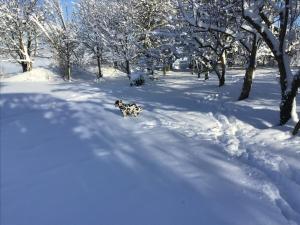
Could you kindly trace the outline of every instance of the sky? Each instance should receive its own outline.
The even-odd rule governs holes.
[[[76,0],[60,0],[63,6],[66,13],[67,14],[69,14],[69,16],[72,12],[73,6],[73,2],[76,2]]]

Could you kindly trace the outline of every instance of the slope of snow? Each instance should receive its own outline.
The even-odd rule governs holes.
[[[5,76],[1,78],[6,82],[40,82],[57,81],[62,80],[62,77],[54,72],[48,69],[42,68],[34,68],[33,70],[25,73],[20,73],[16,75],[10,76],[6,78]]]
[[[251,97],[243,102],[236,102],[240,89],[243,71],[233,70],[229,72],[228,83],[224,88],[218,88],[215,77],[206,82],[186,73],[173,73],[153,81],[148,81],[144,87],[130,87],[127,76],[109,76],[100,83],[75,79],[72,83],[58,82],[13,82],[12,78],[4,78],[1,82],[1,219],[0,225],[54,225],[58,224],[87,225],[105,224],[112,225],[125,224],[178,225],[186,224],[239,225],[255,224],[268,225],[300,224],[300,137],[291,137],[292,124],[282,127],[276,126],[278,120],[279,86],[273,70],[264,69],[257,72]],[[138,118],[123,118],[114,104],[115,99],[121,99],[126,102],[135,102],[145,109]]]
[[[0,55],[0,80],[2,76],[5,77],[15,76],[16,73],[20,73],[22,72],[22,68],[21,65],[6,58]],[[50,61],[51,57],[46,54],[45,55],[44,57],[33,57],[33,67],[35,68],[42,67],[46,68],[49,67],[52,62]]]

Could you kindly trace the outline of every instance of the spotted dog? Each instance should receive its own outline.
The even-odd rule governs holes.
[[[136,105],[135,103],[125,104],[121,101],[123,100],[119,100],[115,101],[115,107],[119,107],[119,108],[122,113],[124,117],[129,116],[135,116],[135,117],[139,115],[139,114],[142,110],[142,108],[141,107]]]

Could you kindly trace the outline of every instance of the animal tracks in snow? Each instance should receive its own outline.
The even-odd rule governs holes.
[[[251,177],[258,179],[262,176],[267,180],[264,184],[256,185],[257,191],[267,198],[276,205],[284,216],[293,223],[293,221],[300,222],[300,196],[294,196],[294,193],[300,193],[300,185],[298,177],[293,174],[298,174],[293,170],[283,156],[274,152],[263,150],[271,144],[266,141],[260,141],[259,136],[260,132],[271,132],[269,131],[260,131],[251,126],[240,121],[233,117],[227,117],[226,115],[218,113],[218,114],[209,113],[205,114],[196,112],[181,113],[177,111],[170,111],[166,112],[162,110],[158,110],[156,120],[151,120],[140,123],[141,128],[146,129],[153,129],[157,127],[166,128],[186,137],[199,141],[204,140],[208,140],[223,146],[224,151],[231,157],[236,158],[250,170]]]
[[[213,116],[218,126],[214,129],[218,131],[216,136],[220,144],[224,146],[224,150],[231,156],[235,157],[239,157],[241,161],[254,170],[257,170],[263,174],[269,182],[267,182],[264,186],[260,186],[261,190],[280,210],[283,215],[289,220],[296,221],[296,223],[300,223],[300,199],[299,195],[295,196],[295,193],[300,193],[300,184],[297,178],[293,175],[296,174],[294,170],[282,156],[273,152],[264,150],[263,147],[267,145],[267,143],[257,141],[249,142],[249,136],[254,139],[257,134],[251,126],[243,124],[232,117],[228,118],[224,115]]]

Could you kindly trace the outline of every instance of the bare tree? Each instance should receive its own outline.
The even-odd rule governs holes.
[[[251,1],[242,0],[243,5],[242,9],[243,17],[261,36],[271,50],[277,62],[280,76],[281,95],[282,97],[280,108],[280,124],[284,124],[294,115],[296,115],[296,101],[295,99],[299,85],[298,84],[297,75],[294,78],[290,67],[290,56],[288,53],[288,47],[291,43],[290,35],[296,21],[299,17],[299,2],[296,0],[272,1],[274,0],[260,1],[251,0]],[[295,121],[298,118],[294,118]]]
[[[257,60],[258,50],[261,44],[262,40],[259,34],[251,29],[244,27],[246,26],[241,26],[247,34],[243,36],[245,37],[244,38],[239,40],[241,44],[247,52],[248,53],[247,64],[242,90],[238,100],[243,100],[249,97],[252,86],[254,74],[256,69],[257,64]]]
[[[41,3],[37,0],[0,0],[0,48],[2,52],[10,56],[13,60],[17,62],[22,66],[23,72],[30,71],[32,68],[33,61],[32,60],[32,54],[37,47],[38,43],[37,39],[40,34],[40,32],[36,24],[31,19],[31,15],[40,15],[41,11]],[[38,18],[38,22],[42,21],[44,17],[40,16]]]
[[[79,42],[83,44],[88,51],[96,58],[98,69],[98,73],[97,77],[99,78],[103,77],[101,68],[104,51],[108,51],[107,45],[108,45],[111,37],[107,25],[109,21],[109,17],[106,11],[108,9],[105,1],[87,0],[80,0],[75,6],[75,12],[76,24],[78,32],[77,34]]]
[[[154,74],[154,70],[161,66],[165,74],[172,61],[172,39],[167,36],[175,30],[169,30],[170,26],[171,20],[176,12],[175,8],[173,6],[169,0],[134,0],[134,16],[135,20],[134,22],[137,29],[137,41],[139,56],[139,65],[143,68],[147,69],[150,74]],[[169,34],[167,35],[163,35],[167,33]]]
[[[110,57],[114,62],[116,67],[123,71],[127,74],[129,79],[132,72],[132,67],[137,59],[138,54],[137,47],[137,34],[135,25],[134,20],[134,9],[133,0],[113,0],[106,2],[106,12],[108,16],[109,20],[107,23],[107,33],[110,38],[109,44],[110,52]]]
[[[214,1],[192,0],[178,0],[178,9],[181,13],[183,22],[184,21],[187,23],[189,35],[192,36],[197,43],[199,48],[207,48],[215,54],[216,60],[212,60],[213,64],[213,69],[216,73],[219,79],[219,86],[223,86],[225,83],[225,77],[227,65],[227,52],[231,49],[233,44],[235,40],[235,32],[233,27],[237,27],[236,22],[232,17],[227,17],[228,13],[227,13],[229,2],[225,1]],[[230,10],[236,9],[234,7]],[[204,59],[206,57],[201,57]]]
[[[46,19],[44,23],[40,23],[40,17],[36,15],[31,16],[31,20],[35,22],[41,29],[47,38],[52,48],[53,52],[57,58],[60,65],[64,70],[64,75],[68,81],[71,79],[71,68],[72,64],[76,59],[75,53],[74,51],[78,44],[78,42],[76,39],[76,32],[75,27],[65,14],[61,4],[59,0],[45,0],[44,12],[44,16]]]

